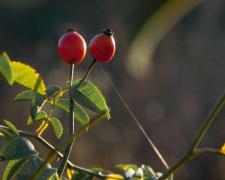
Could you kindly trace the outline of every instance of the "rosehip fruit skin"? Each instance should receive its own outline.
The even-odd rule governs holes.
[[[57,49],[60,57],[65,63],[70,64],[78,64],[84,59],[86,52],[86,43],[82,36],[79,34],[73,29],[69,29],[59,40]]]
[[[103,63],[107,62],[111,60],[115,53],[115,41],[113,36],[113,32],[109,29],[103,29],[103,33],[101,33],[95,36],[90,42],[88,47],[89,49],[89,51],[92,57],[98,61],[98,62]]]

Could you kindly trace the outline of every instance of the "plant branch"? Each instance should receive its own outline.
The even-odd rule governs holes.
[[[31,178],[32,179],[34,179],[38,177],[42,172],[45,168],[47,164],[52,162],[52,161],[58,153],[57,152],[62,150],[63,149],[69,144],[74,141],[77,137],[84,133],[87,129],[91,127],[101,120],[108,112],[109,111],[105,111],[101,114],[96,116],[86,125],[81,128],[75,133],[72,135],[67,139],[60,144],[55,150],[50,153],[46,159],[33,175]]]
[[[195,150],[199,144],[206,132],[215,118],[216,116],[219,112],[223,106],[225,102],[225,91],[220,98],[218,100],[207,117],[206,119],[197,133],[189,149],[189,151]]]
[[[21,136],[30,137],[36,139],[38,141],[48,149],[51,151],[56,151],[56,150],[50,143],[40,136],[39,137],[36,133],[20,130],[18,130],[18,132]],[[71,162],[68,159],[67,164],[67,166],[71,169],[88,174],[92,176],[98,177],[102,179],[108,178],[109,176],[110,175],[105,175],[98,173],[92,171],[88,169],[75,165]],[[8,131],[13,133],[13,131],[9,128],[5,126],[0,125],[0,128],[6,129]],[[63,154],[58,151],[57,150],[57,155],[61,158],[63,158]]]
[[[216,103],[198,131],[189,148],[179,160],[170,168],[158,179],[161,180],[165,179],[170,176],[170,174],[175,172],[179,169],[188,161],[201,154],[203,153],[199,153],[199,150],[196,150],[197,147],[201,141],[211,124],[223,106],[225,102],[225,93],[224,91],[221,97],[220,97]]]
[[[225,152],[220,149],[206,148],[199,148],[201,149],[196,149],[195,152],[195,154],[199,155],[204,154],[216,154],[225,156]]]
[[[74,141],[71,141],[67,146],[65,151],[64,154],[61,164],[58,170],[58,173],[60,179],[64,171],[68,160],[73,146]],[[69,136],[72,136],[74,133],[74,103],[72,98],[70,96],[70,110],[69,114],[70,112],[69,121]],[[74,68],[74,64],[71,64],[70,75],[70,85],[74,84],[73,83],[73,76]]]

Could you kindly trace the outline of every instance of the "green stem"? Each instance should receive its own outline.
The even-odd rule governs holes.
[[[60,179],[64,171],[68,160],[73,146],[74,141],[70,141],[72,142],[68,144],[64,153],[64,155],[60,166],[58,170],[58,175]],[[74,133],[74,103],[72,98],[70,96],[70,109],[69,126],[69,136],[72,136]],[[73,81],[74,64],[71,64],[70,75],[70,85],[72,85]]]
[[[196,155],[192,154],[184,154],[175,164],[166,171],[167,172],[162,175],[164,176],[162,176],[157,180],[163,180],[167,178],[172,174],[182,167],[186,162],[194,158]]]
[[[94,59],[87,72],[83,79],[84,80],[86,80],[92,70],[95,65],[97,61],[98,60]]]
[[[195,154],[199,155],[204,154],[214,154],[223,155],[224,157],[225,153],[220,149],[206,148],[199,148],[201,149],[196,149],[195,152]]]
[[[63,89],[65,90],[60,91],[54,99],[53,102],[51,100],[51,108],[49,113],[47,117],[45,122],[40,125],[36,131],[40,137],[41,133],[42,134],[45,129],[45,127],[48,123],[52,113],[55,106],[55,104],[59,97],[63,95],[62,94],[68,89]]]
[[[219,112],[223,106],[225,102],[225,91],[216,103],[209,114],[197,133],[190,146],[183,156],[170,168],[158,179],[161,180],[165,179],[170,176],[170,174],[175,172],[179,169],[188,161],[199,155],[201,153],[195,153],[197,152],[196,149],[199,144],[216,116]]]
[[[194,139],[189,149],[189,151],[194,150],[196,149],[206,132],[215,118],[216,116],[219,112],[223,106],[225,102],[225,91],[220,98],[218,100],[209,114],[199,130]]]
[[[104,117],[108,111],[104,111],[103,113],[95,117],[86,125],[81,128],[75,133],[72,135],[58,146],[55,150],[50,153],[43,163],[33,175],[31,178],[32,179],[36,179],[42,172],[45,168],[47,164],[51,163],[57,154],[57,152],[62,150],[63,149],[69,144],[72,142],[79,136],[85,132],[86,132],[86,130],[94,125],[102,119],[102,117]]]

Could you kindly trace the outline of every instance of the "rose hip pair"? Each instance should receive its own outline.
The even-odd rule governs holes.
[[[86,53],[86,45],[85,41],[81,35],[77,33],[75,29],[69,29],[60,39],[58,43],[58,51],[59,55],[64,62],[68,64],[77,64],[81,62],[84,58]],[[91,55],[94,59],[101,63],[103,63],[107,62],[111,60],[115,52],[115,42],[113,36],[113,32],[109,29],[104,29],[103,32],[95,36],[90,42],[88,48]]]

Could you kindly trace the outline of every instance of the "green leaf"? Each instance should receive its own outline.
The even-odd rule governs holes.
[[[56,105],[60,107],[67,112],[69,112],[69,111],[70,107],[69,109],[70,103],[68,99],[58,99],[55,104]]]
[[[36,104],[36,100],[34,99],[33,98],[30,110],[30,116],[33,121],[34,123],[35,121],[35,120],[39,111],[38,106]]]
[[[54,174],[47,180],[64,180],[64,178],[60,179],[62,178],[59,179],[58,174],[56,173]]]
[[[79,180],[77,179],[82,180],[92,180],[94,177],[90,175],[80,172],[75,172],[72,176],[72,180]]]
[[[16,136],[19,136],[19,134],[17,130],[14,125],[10,122],[6,120],[4,120],[4,122],[12,131]]]
[[[25,91],[17,95],[14,99],[15,102],[20,101],[30,101],[34,99],[35,99],[36,103],[38,106],[42,105],[42,103],[47,99],[43,97],[39,95],[39,94],[32,90],[28,90],[26,91]]]
[[[83,124],[83,126],[88,124],[89,122],[89,117],[85,111],[80,107],[82,106],[79,106],[75,101],[74,104],[74,117],[77,121],[81,123],[82,126]]]
[[[31,125],[29,124],[34,124],[36,122],[47,118],[47,114],[43,111],[39,111],[41,112],[38,112],[36,117],[34,122],[33,119],[30,117],[29,116],[28,123],[26,124]]]
[[[77,121],[81,123],[81,125],[85,125],[88,124],[89,120],[89,118],[86,112],[75,102],[74,103],[74,117]],[[67,112],[69,112],[69,109],[70,103],[68,99],[59,99],[56,101],[56,105],[60,107],[66,111]]]
[[[45,161],[39,158],[33,158],[29,160],[21,169],[17,174],[16,176],[18,180],[30,179],[33,174],[39,167],[39,166]],[[44,170],[41,174],[36,180],[45,180],[49,179],[52,175],[56,173],[57,169],[51,168],[52,167],[48,164]]]
[[[13,134],[7,130],[3,128],[0,127],[0,135],[3,135],[6,139],[9,143],[13,138]]]
[[[3,176],[3,180],[11,180],[21,168],[21,167],[29,160],[25,158],[23,159],[13,160],[9,161],[9,162],[6,168]]]
[[[105,176],[113,174],[110,172],[110,171],[99,168],[92,168],[89,170],[93,171],[91,172],[100,173]]]
[[[15,102],[18,101],[28,101],[34,99],[36,95],[36,94],[37,93],[32,90],[27,90],[29,91],[25,91],[17,95],[14,100]]]
[[[104,98],[100,91],[95,85],[90,82],[89,82],[82,80],[77,80],[73,85],[69,87],[69,92],[74,101],[83,106],[98,114],[101,114],[102,112],[107,110],[108,112],[108,107],[107,106]],[[109,111],[106,115],[105,117],[110,118],[110,116]]]
[[[121,164],[114,166],[118,169],[123,171],[129,168],[133,169],[135,172],[137,169],[137,165],[133,164]]]
[[[0,54],[0,78],[1,78],[5,79],[11,86],[13,83],[13,79],[10,63],[10,59],[7,54],[6,52],[2,52],[4,53]]]
[[[56,118],[50,118],[50,121],[53,127],[55,133],[58,139],[59,138],[60,138],[63,133],[63,127],[60,121]]]
[[[61,88],[59,86],[53,85],[51,86],[47,86],[46,89],[46,93],[48,97],[52,96],[54,94],[59,91],[61,91]]]
[[[43,98],[37,94],[36,95],[35,97],[32,101],[30,112],[30,115],[33,121],[35,121],[37,115],[39,111],[40,111],[44,104],[47,100]]]
[[[18,101],[27,101],[31,100],[32,102],[30,112],[31,117],[33,121],[33,123],[35,122],[36,118],[36,117],[38,113],[41,109],[46,101],[48,100],[32,90],[27,90],[29,91],[25,91],[17,95],[15,99],[13,100],[17,102]]]
[[[13,76],[13,80],[19,84],[28,88],[29,88],[42,95],[46,95],[45,90],[46,92],[46,88],[44,83],[42,79],[38,73],[31,67],[28,65],[21,63],[22,62],[11,61],[11,67]]]
[[[16,159],[20,159],[30,157],[32,157],[38,154],[37,150],[36,152],[33,145],[30,141],[29,141],[25,139],[21,138],[16,138],[6,145],[0,153],[0,161],[12,160]]]

